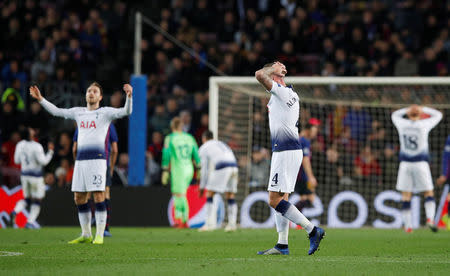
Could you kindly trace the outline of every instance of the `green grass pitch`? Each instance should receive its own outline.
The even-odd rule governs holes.
[[[450,232],[446,231],[435,233],[422,229],[406,234],[399,230],[359,229],[326,229],[327,233],[318,252],[313,256],[307,256],[309,244],[304,230],[290,230],[290,256],[257,256],[256,252],[273,246],[277,237],[275,229],[256,230],[250,229],[241,229],[233,233],[226,233],[221,230],[205,233],[200,233],[192,229],[146,228],[112,228],[113,238],[105,238],[105,245],[82,244],[70,245],[66,243],[79,235],[79,228],[57,228],[47,227],[40,230],[8,229],[0,229],[0,275],[42,274],[46,275],[63,274],[92,275],[96,274],[149,275],[344,275],[448,275],[450,268]]]

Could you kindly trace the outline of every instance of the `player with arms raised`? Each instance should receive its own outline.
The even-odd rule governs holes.
[[[288,202],[288,195],[293,192],[303,155],[297,128],[299,116],[299,98],[296,92],[293,91],[292,87],[287,87],[285,83],[284,78],[287,72],[286,68],[281,62],[274,62],[264,66],[263,68],[255,72],[255,77],[271,95],[268,105],[269,113],[269,122],[272,144],[272,155],[270,176],[268,188],[269,194],[269,205],[276,210],[276,227],[279,235],[278,242],[275,247],[267,250],[258,252],[259,255],[289,254],[288,241],[289,221],[301,226],[308,232],[310,242],[309,255],[313,254],[318,248],[321,241],[325,234],[325,232],[322,228],[314,226],[295,206]]]
[[[78,135],[77,155],[75,163],[72,185],[72,190],[75,194],[74,197],[78,210],[78,214],[82,232],[80,237],[69,242],[70,244],[79,243],[86,243],[103,244],[103,239],[107,216],[104,190],[105,192],[106,167],[105,140],[111,121],[131,114],[132,110],[132,86],[128,84],[124,84],[123,88],[127,95],[124,108],[99,107],[102,99],[103,93],[101,86],[95,82],[87,88],[86,95],[87,107],[76,107],[68,109],[59,108],[48,101],[42,96],[37,86],[30,87],[30,93],[33,98],[37,99],[44,108],[52,115],[77,121]],[[92,242],[91,225],[91,214],[88,202],[88,193],[93,191],[96,208],[95,214],[96,222],[96,237]]]
[[[396,189],[402,192],[402,215],[404,224],[404,228],[407,233],[412,232],[411,203],[412,192],[423,192],[425,199],[424,205],[427,220],[427,224],[433,232],[437,231],[434,220],[436,205],[434,197],[432,177],[428,161],[429,161],[428,136],[430,131],[439,123],[442,118],[442,112],[428,107],[421,107],[417,105],[413,105],[408,108],[403,108],[392,113],[392,120],[398,132],[400,141],[400,153],[399,157],[400,161]],[[431,117],[422,120],[424,112]],[[405,114],[407,118],[404,118]]]

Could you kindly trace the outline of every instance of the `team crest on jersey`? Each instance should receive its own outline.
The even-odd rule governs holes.
[[[80,125],[80,128],[84,128],[88,129],[92,128],[96,128],[96,124],[95,121],[85,121],[87,122],[82,121]]]

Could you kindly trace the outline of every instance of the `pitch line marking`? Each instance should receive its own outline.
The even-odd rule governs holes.
[[[18,252],[2,251],[0,251],[0,257],[15,256],[20,256],[24,254],[25,253]]]

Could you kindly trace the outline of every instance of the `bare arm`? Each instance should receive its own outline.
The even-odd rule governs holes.
[[[14,154],[14,163],[16,164],[20,164],[20,160],[21,148],[21,144],[18,144],[16,147]]]
[[[255,78],[264,86],[267,91],[271,91],[272,89],[272,85],[273,81],[271,77],[271,75],[275,70],[275,68],[271,67],[265,67],[255,72]]]
[[[313,173],[311,164],[309,156],[304,156],[302,162],[302,166],[305,171],[306,174],[308,178],[308,181],[312,183],[310,184],[315,187],[317,185],[317,181]]]
[[[117,142],[113,142],[114,143],[111,143],[110,161],[110,170],[111,176],[112,176],[115,166],[117,160],[118,152],[118,144]]]

